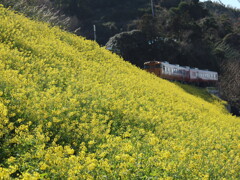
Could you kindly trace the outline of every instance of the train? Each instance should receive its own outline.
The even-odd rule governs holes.
[[[164,62],[158,61],[149,61],[144,63],[144,69],[149,72],[154,74],[164,79],[166,79],[172,81],[178,81],[184,83],[193,84],[199,86],[216,86],[218,81],[218,73],[214,71],[204,70],[203,70],[196,68],[192,68],[188,66],[181,66],[177,64],[170,64],[169,62],[165,61]]]

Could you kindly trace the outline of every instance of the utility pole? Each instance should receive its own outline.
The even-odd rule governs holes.
[[[151,6],[152,12],[152,16],[155,17],[154,4],[154,0],[151,0]]]
[[[97,26],[93,25],[94,35],[94,40],[95,42],[97,38],[96,33],[96,27]]]

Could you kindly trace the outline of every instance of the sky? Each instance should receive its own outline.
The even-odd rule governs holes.
[[[240,9],[240,0],[220,0],[221,2],[227,6],[228,5],[232,6],[231,7]],[[208,0],[199,0],[202,2],[206,1]],[[218,0],[212,0],[214,3],[214,1],[219,2]]]

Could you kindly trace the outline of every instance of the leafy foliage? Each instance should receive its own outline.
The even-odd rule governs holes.
[[[115,1],[107,0],[60,0],[62,1],[56,0],[51,0],[58,8],[63,9],[63,11],[71,16],[76,16],[80,21],[79,25],[81,29],[78,34],[86,37],[89,39],[93,39],[93,25],[96,25],[97,29],[97,34],[98,38],[97,39],[98,43],[105,45],[108,39],[116,34],[128,29],[128,24],[140,17],[145,13],[151,12],[149,6],[150,2],[145,0],[113,0]],[[108,25],[110,24],[114,25],[114,29],[113,26]]]
[[[148,48],[148,44],[147,39],[145,34],[140,31],[136,30],[135,30],[128,32],[124,32],[117,34],[111,38],[110,39],[106,45],[106,48],[123,57],[124,57],[124,59],[129,61],[133,64],[137,65],[138,67],[142,67],[148,56],[147,52],[146,54],[146,49]],[[138,61],[133,61],[136,59],[138,59]]]
[[[222,66],[222,75],[220,83],[221,92],[224,99],[225,98],[227,100],[232,107],[231,107],[234,114],[239,116],[240,114],[240,92],[239,90],[240,86],[239,77],[240,79],[240,74],[239,70],[240,66],[240,61],[236,59],[231,60],[233,61],[228,61],[223,63]]]
[[[238,37],[237,22],[227,15],[216,15],[204,8],[204,3],[200,3],[197,1],[185,0],[187,1],[174,1],[175,5],[171,5],[167,10],[165,6],[161,7],[157,6],[156,17],[153,17],[149,14],[144,15],[140,20],[136,22],[136,27],[145,34],[146,40],[149,44],[146,48],[144,57],[147,60],[159,60],[161,61],[166,60],[173,63],[218,71],[220,71],[221,63],[228,58],[228,52],[218,46],[221,44],[225,44],[234,50],[238,49],[237,38],[235,44],[231,37],[235,34],[234,36]],[[121,56],[134,64],[140,64],[143,60],[135,55],[129,48],[129,52],[124,52]],[[235,19],[239,16],[238,10],[235,10]],[[139,50],[135,50],[136,53],[141,52],[142,55],[142,51],[139,47]],[[123,54],[129,54],[131,53],[133,57],[126,56]],[[161,5],[166,1],[159,1],[159,5]],[[167,1],[165,2],[171,4],[172,1]],[[123,50],[119,49],[120,53]],[[230,41],[226,41],[227,38]]]

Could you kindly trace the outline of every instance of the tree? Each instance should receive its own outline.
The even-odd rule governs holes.
[[[178,5],[181,1],[182,0],[160,0],[159,2],[160,6],[165,7],[163,8],[168,8],[168,9],[173,7],[177,7]]]
[[[148,39],[148,40],[152,40],[156,38],[159,34],[160,32],[157,20],[158,19],[149,14],[145,14],[138,22],[138,29],[144,33]]]
[[[235,115],[240,115],[240,70],[239,72],[240,66],[240,60],[230,60],[232,61],[227,61],[222,64],[222,75],[220,79],[220,88],[221,92],[220,92],[223,98],[228,101],[232,108]]]
[[[228,34],[233,32],[233,24],[231,20],[228,16],[224,15],[221,16],[217,18],[219,35],[222,39],[223,38]]]
[[[147,53],[146,49],[148,48],[148,44],[147,39],[144,33],[138,30],[131,30],[133,31],[119,33],[114,36],[110,38],[106,45],[106,48],[118,54],[124,58],[125,60],[129,61],[133,64],[138,65],[136,66],[142,67],[144,62],[145,62],[147,57]]]

